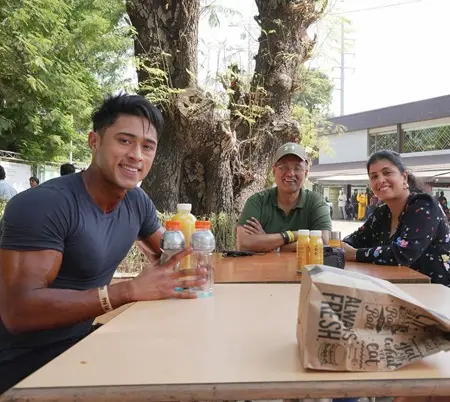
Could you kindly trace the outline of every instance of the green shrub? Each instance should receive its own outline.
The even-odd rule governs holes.
[[[237,217],[234,215],[230,216],[224,213],[213,213],[206,216],[198,216],[197,219],[202,220],[209,220],[211,223],[211,228],[216,240],[216,251],[220,252],[226,249],[236,249],[236,231]],[[140,272],[145,262],[145,258],[139,250],[136,245],[133,245],[126,258],[122,261],[117,270],[119,273],[133,273]],[[156,211],[158,218],[164,227],[165,223],[173,217],[174,213]]]
[[[203,216],[199,218],[202,220],[209,220],[211,223],[211,229],[215,237],[216,243],[216,251],[220,252],[227,249],[235,249],[236,245],[236,233],[237,217],[234,215],[231,216],[224,213],[213,213],[208,216]]]
[[[8,201],[6,199],[0,198],[0,220],[3,216],[4,212],[4,210]]]

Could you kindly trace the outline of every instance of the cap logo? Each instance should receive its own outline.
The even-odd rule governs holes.
[[[295,146],[293,145],[287,145],[284,147],[284,151],[288,151],[289,149],[294,150],[295,150]]]

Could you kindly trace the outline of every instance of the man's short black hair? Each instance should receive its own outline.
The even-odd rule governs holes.
[[[0,180],[5,180],[6,174],[4,169],[3,166],[0,165]]]
[[[119,115],[132,115],[146,118],[155,128],[157,133],[158,139],[162,131],[164,122],[161,112],[144,97],[139,95],[132,95],[123,93],[118,95],[108,97],[99,108],[94,111],[92,115],[93,131],[97,132],[101,135],[103,130],[115,123]]]
[[[75,167],[74,165],[69,163],[65,163],[60,166],[60,175],[62,176],[75,173]]]
[[[40,183],[39,179],[37,177],[33,176],[29,179],[30,182],[33,181],[38,184]]]

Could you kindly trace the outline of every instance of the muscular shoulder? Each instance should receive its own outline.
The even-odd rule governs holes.
[[[66,179],[58,178],[45,183],[35,188],[31,188],[18,194],[7,204],[3,217],[0,247],[19,250],[32,250],[53,249],[63,252],[64,246],[64,239],[73,229],[78,206],[77,197],[80,197],[80,189],[77,190],[75,178]]]
[[[150,213],[156,213],[156,209],[152,201],[145,191],[138,187],[128,191],[126,197],[131,206],[133,211],[145,214],[146,215]]]
[[[157,231],[160,227],[160,223],[157,214],[156,208],[149,196],[140,188],[136,186],[136,188],[128,191],[126,198],[129,206],[128,207],[138,219],[140,223],[139,237],[144,239]]]
[[[28,189],[18,194],[10,200],[5,210],[4,219],[7,220],[13,217],[27,222],[39,220],[50,217],[55,214],[62,212],[66,213],[68,218],[70,209],[77,204],[76,197],[79,196],[79,190],[76,188],[74,178],[70,180],[59,180],[64,178],[59,178],[48,181],[37,187]]]

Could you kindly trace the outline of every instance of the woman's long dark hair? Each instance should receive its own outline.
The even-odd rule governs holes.
[[[382,150],[372,154],[369,158],[366,165],[368,175],[369,173],[369,169],[371,165],[379,161],[383,160],[387,160],[397,167],[401,174],[407,172],[407,182],[409,186],[409,191],[419,193],[423,192],[423,188],[421,183],[413,174],[409,172],[404,164],[402,159],[399,153],[392,151],[386,150]]]

